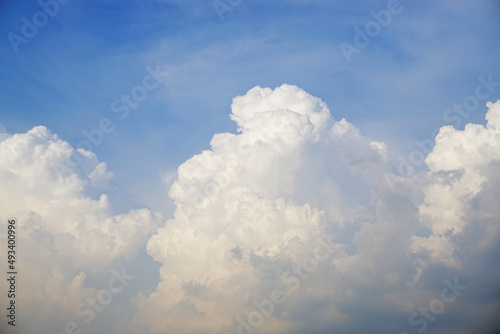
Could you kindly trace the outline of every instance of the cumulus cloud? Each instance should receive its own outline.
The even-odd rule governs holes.
[[[0,218],[16,217],[22,230],[18,233],[23,252],[23,277],[36,277],[23,285],[22,302],[29,306],[26,313],[32,320],[29,333],[41,322],[70,320],[79,302],[98,293],[98,286],[91,281],[106,275],[122,259],[139,262],[138,254],[144,251],[160,264],[158,285],[133,296],[133,309],[109,306],[122,315],[113,330],[122,333],[323,333],[335,331],[343,333],[495,332],[494,315],[499,306],[500,210],[498,204],[500,181],[500,101],[487,104],[486,125],[468,124],[463,131],[444,126],[438,133],[434,150],[426,157],[427,170],[406,178],[393,174],[389,164],[391,149],[386,143],[366,137],[346,119],[336,120],[324,102],[293,85],[284,85],[275,89],[256,87],[233,99],[230,118],[236,123],[238,132],[214,134],[210,149],[191,157],[173,173],[162,175],[175,206],[174,215],[166,220],[146,208],[115,215],[106,194],[99,194],[113,175],[93,153],[80,149],[81,163],[69,170],[60,167],[77,151],[41,125],[23,134],[3,134],[0,143]]]
[[[211,149],[194,156],[179,167],[177,180],[171,185],[170,194],[176,205],[174,216],[148,241],[148,253],[162,265],[160,272],[161,281],[154,292],[137,296],[136,302],[139,312],[126,324],[138,332],[217,333],[223,332],[298,333],[303,331],[321,333],[333,330],[356,333],[369,331],[379,333],[421,329],[423,324],[409,323],[408,316],[437,296],[445,279],[471,282],[479,278],[467,270],[480,267],[484,274],[498,273],[497,267],[481,259],[483,255],[493,256],[498,239],[498,209],[492,209],[496,194],[498,174],[493,166],[498,164],[500,102],[488,104],[487,127],[470,124],[462,131],[443,126],[436,140],[436,146],[426,161],[430,170],[407,179],[392,174],[388,161],[390,150],[385,143],[364,137],[356,127],[345,119],[335,120],[324,102],[295,86],[284,85],[275,89],[257,87],[233,99],[231,118],[238,126],[238,134],[225,133],[213,135]],[[267,316],[257,305],[269,299],[274,289],[282,291],[286,300],[282,305],[274,304],[272,315]],[[321,244],[326,242],[329,248],[328,257],[323,263],[314,257]],[[462,297],[462,303],[455,315],[470,309],[472,297]],[[490,312],[499,296],[493,294],[483,306]],[[465,324],[445,324],[455,331]],[[439,326],[432,328],[427,318],[430,333],[440,331]],[[490,280],[488,288],[495,289],[494,283]],[[386,180],[399,180],[388,186]]]
[[[424,226],[432,230],[433,234],[430,238],[413,237],[413,248],[421,252],[426,252],[433,261],[444,262],[460,266],[461,262],[459,249],[462,244],[455,239],[463,235],[464,231],[473,224],[495,234],[498,223],[494,221],[494,215],[488,211],[481,213],[481,208],[477,206],[477,199],[485,197],[485,189],[493,187],[491,182],[495,180],[496,169],[500,156],[500,102],[486,104],[489,109],[486,115],[487,125],[467,124],[463,131],[456,130],[448,126],[441,128],[436,138],[436,145],[425,161],[430,170],[428,175],[429,181],[424,188],[424,200],[419,208]],[[472,217],[479,214],[484,215],[485,220],[478,221]]]
[[[90,295],[95,295],[96,291],[85,279],[89,276],[97,277],[108,274],[113,261],[132,258],[143,249],[146,241],[161,221],[161,216],[146,209],[134,210],[124,214],[114,215],[107,196],[103,194],[94,199],[90,194],[91,188],[103,184],[111,175],[105,163],[99,162],[92,152],[80,150],[83,162],[69,172],[59,169],[76,150],[41,125],[24,133],[4,136],[0,143],[0,214],[3,224],[9,219],[16,219],[18,253],[22,254],[17,261],[22,288],[17,298],[19,304],[27,306],[20,314],[19,323],[24,332],[34,332],[38,330],[57,330],[49,326],[59,319],[64,323],[75,317],[75,308]],[[1,251],[1,262],[6,264],[6,253]]]

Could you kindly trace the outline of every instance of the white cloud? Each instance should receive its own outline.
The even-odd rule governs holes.
[[[400,181],[396,192],[414,194],[410,197],[394,194],[382,183],[389,170],[387,163],[389,152],[386,144],[363,137],[357,128],[345,120],[335,121],[324,103],[295,86],[284,85],[275,89],[256,87],[233,100],[231,118],[238,124],[239,134],[215,134],[211,144],[212,148],[193,157],[179,167],[177,180],[171,187],[170,194],[176,205],[175,215],[148,242],[148,253],[161,264],[161,282],[151,295],[138,297],[137,304],[140,310],[134,319],[134,325],[151,333],[160,333],[167,329],[181,333],[236,332],[240,315],[244,318],[255,309],[253,301],[264,300],[273,288],[281,287],[289,299],[285,305],[276,307],[276,313],[258,331],[264,333],[285,333],[293,328],[318,328],[318,324],[362,332],[362,326],[356,325],[361,306],[366,307],[363,315],[380,312],[378,303],[385,306],[384,318],[405,310],[402,326],[408,326],[405,316],[432,296],[432,291],[426,290],[422,275],[432,275],[431,265],[442,265],[443,274],[460,265],[458,247],[469,242],[464,236],[466,215],[472,199],[480,193],[486,176],[480,173],[458,177],[454,174],[439,174],[450,159],[440,157],[450,154],[450,148],[444,147],[447,128],[443,128],[434,151],[427,159],[431,172]],[[317,244],[317,237],[337,233],[335,252],[297,291],[291,291],[289,285],[281,280],[281,275],[308,256]],[[453,130],[466,140],[474,139],[478,146],[483,145],[484,135],[471,125],[463,132]],[[498,103],[489,107],[488,119],[494,119]],[[419,236],[418,231],[427,227],[432,233],[427,237]],[[499,138],[490,133],[491,143],[500,143]],[[308,312],[309,307],[319,307],[314,315]],[[451,137],[446,142],[457,144],[457,140]],[[497,231],[494,226],[488,225],[489,231]],[[482,165],[493,159],[491,155]],[[458,243],[453,236],[460,236]]]
[[[107,166],[105,163],[101,162],[95,168],[88,176],[91,182],[91,186],[95,188],[106,188],[108,184],[109,181],[114,177],[114,173],[110,171],[107,170]]]
[[[463,131],[456,130],[448,126],[442,128],[436,138],[436,146],[426,159],[426,163],[430,170],[428,183],[424,188],[425,201],[419,206],[423,224],[434,232],[430,238],[413,237],[413,249],[420,251],[428,251],[433,260],[460,265],[458,250],[461,244],[456,242],[456,236],[462,234],[468,225],[480,223],[471,220],[470,213],[479,210],[475,205],[475,200],[490,183],[491,168],[492,164],[500,160],[500,100],[495,103],[488,103],[489,110],[486,115],[487,125],[467,124]],[[488,226],[494,222],[483,222],[481,228],[495,229],[495,225]],[[489,213],[482,213],[489,217]]]
[[[41,329],[57,330],[50,326],[56,323],[55,318],[65,322],[75,317],[74,311],[77,305],[96,292],[85,280],[87,276],[98,276],[107,274],[113,261],[132,258],[143,249],[146,241],[161,221],[160,216],[146,209],[136,210],[113,216],[108,197],[104,194],[95,200],[89,196],[90,188],[105,181],[111,174],[106,168],[106,164],[98,162],[96,157],[92,152],[81,151],[84,161],[71,173],[60,174],[54,163],[64,163],[75,149],[42,126],[38,126],[25,133],[5,136],[0,143],[0,218],[4,222],[15,217],[17,226],[18,263],[21,283],[18,304],[30,306],[21,312],[21,327],[26,333]],[[5,252],[1,252],[1,263],[6,263]],[[48,322],[41,319],[53,319]],[[37,321],[43,323],[41,328]]]
[[[441,325],[427,321],[427,332],[467,330],[474,331],[473,324],[489,322],[499,298],[497,291],[500,210],[497,204],[500,186],[500,101],[488,104],[487,126],[468,124],[463,131],[444,126],[436,139],[436,145],[425,161],[430,169],[407,179],[393,175],[388,164],[390,151],[385,143],[364,137],[356,127],[345,119],[335,120],[324,103],[295,86],[284,85],[275,89],[256,87],[233,100],[231,118],[238,124],[239,133],[214,134],[210,149],[194,156],[181,165],[176,172],[162,175],[164,183],[171,185],[169,194],[175,205],[174,215],[164,223],[159,215],[144,208],[115,216],[107,196],[92,197],[96,187],[104,187],[112,175],[93,153],[81,150],[83,161],[72,173],[58,174],[53,163],[63,163],[75,150],[44,127],[36,127],[24,134],[6,135],[0,142],[0,218],[17,217],[19,229],[19,244],[23,254],[20,270],[25,278],[21,300],[28,308],[24,311],[28,332],[41,327],[53,330],[48,323],[71,321],[76,306],[100,288],[88,280],[103,277],[122,259],[139,262],[138,254],[145,251],[161,265],[159,285],[140,292],[133,300],[134,310],[109,305],[117,312],[125,312],[114,328],[119,333],[235,333],[242,320],[250,321],[248,316],[266,313],[256,305],[264,305],[279,288],[285,303],[274,304],[271,316],[262,315],[262,324],[255,330],[262,333],[320,333],[328,331],[385,333],[417,330],[408,321],[408,316],[438,297],[445,279],[458,281],[469,286],[443,318]],[[480,303],[481,313],[474,311]]]

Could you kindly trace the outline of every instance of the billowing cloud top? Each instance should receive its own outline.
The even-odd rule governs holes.
[[[463,131],[442,128],[434,151],[426,160],[431,171],[408,180],[389,173],[387,145],[362,136],[357,128],[345,120],[335,121],[324,102],[295,86],[284,85],[275,89],[256,87],[233,100],[231,118],[238,124],[239,134],[216,134],[211,143],[212,149],[195,156],[179,167],[177,180],[169,190],[177,208],[174,215],[148,242],[148,253],[162,264],[161,282],[154,293],[140,298],[139,307],[142,311],[134,319],[135,323],[153,333],[159,333],[166,328],[191,333],[253,331],[264,333],[289,333],[312,328],[319,333],[336,327],[341,331],[364,332],[361,318],[373,319],[375,314],[390,318],[399,314],[403,321],[390,327],[394,332],[408,328],[408,315],[420,305],[426,305],[435,292],[427,285],[454,278],[458,269],[463,270],[474,263],[480,253],[469,242],[487,243],[483,251],[490,251],[498,235],[494,218],[479,222],[465,216],[472,213],[471,199],[481,195],[494,200],[485,188],[488,166],[500,158],[492,153],[500,142],[494,121],[499,113],[499,103],[489,105],[488,126],[470,125]],[[282,291],[287,301],[282,305],[274,304],[272,316],[257,307],[269,299],[273,291]],[[329,245],[328,257],[323,263],[313,256],[325,242]],[[470,172],[468,154],[480,154],[482,159],[473,159],[479,169]],[[456,156],[457,163],[451,166],[448,154]],[[474,237],[465,235],[468,228],[475,228]],[[471,276],[464,270],[459,280],[467,280]],[[464,247],[470,247],[468,257],[464,257]],[[262,323],[255,311],[263,315]]]
[[[278,120],[268,117],[283,117],[286,123],[286,115],[293,114],[297,114],[301,115],[300,119],[309,121],[314,127],[313,132],[317,133],[324,129],[330,117],[330,113],[325,103],[318,98],[312,96],[298,87],[286,84],[273,90],[269,88],[262,88],[258,86],[248,91],[246,95],[234,98],[232,106],[232,113],[230,116],[238,125],[240,130],[245,129],[247,132],[252,130],[257,131],[269,125],[258,123],[264,120],[278,122]]]
[[[238,124],[238,133],[214,134],[210,149],[192,157],[178,168],[178,176],[168,192],[175,204],[174,216],[161,223],[159,215],[144,209],[113,217],[106,194],[95,200],[87,193],[111,175],[91,152],[81,151],[84,160],[73,173],[54,173],[53,163],[65,161],[75,150],[43,127],[34,128],[27,133],[7,136],[0,141],[0,177],[4,186],[12,191],[1,195],[1,212],[16,215],[24,223],[25,252],[41,256],[44,265],[36,265],[35,257],[28,257],[25,270],[42,273],[27,300],[33,305],[32,315],[43,309],[42,302],[47,297],[55,305],[68,305],[96,292],[84,284],[87,272],[109,270],[110,263],[123,256],[131,260],[142,248],[161,265],[158,285],[131,298],[135,309],[126,311],[114,329],[121,333],[323,333],[335,331],[342,333],[464,332],[493,330],[491,317],[499,302],[498,278],[499,228],[500,101],[487,104],[486,126],[469,124],[462,131],[443,126],[436,139],[436,145],[426,159],[428,170],[409,178],[393,175],[389,162],[390,150],[385,143],[364,137],[356,127],[345,119],[335,120],[324,102],[295,86],[284,85],[275,89],[256,87],[233,100],[231,119]]]

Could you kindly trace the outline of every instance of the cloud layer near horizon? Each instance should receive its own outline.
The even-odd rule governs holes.
[[[135,308],[125,313],[114,329],[121,333],[236,333],[245,321],[251,330],[261,333],[324,333],[328,332],[361,333],[414,332],[423,327],[423,322],[409,323],[409,316],[440,296],[445,280],[452,282],[455,278],[468,287],[433,321],[426,319],[427,333],[486,331],[499,304],[499,257],[500,123],[500,102],[488,103],[487,126],[468,124],[463,131],[444,126],[437,135],[435,147],[425,160],[428,170],[408,178],[394,174],[389,161],[391,149],[384,143],[364,137],[356,127],[345,119],[335,120],[324,102],[295,86],[284,85],[275,89],[256,87],[233,100],[231,118],[238,125],[238,133],[214,134],[210,149],[192,157],[178,168],[178,176],[169,193],[175,204],[174,216],[164,222],[160,215],[143,208],[115,216],[106,195],[93,199],[94,188],[112,175],[93,153],[80,150],[84,160],[73,173],[57,174],[53,162],[63,162],[75,150],[44,127],[37,127],[24,134],[4,135],[0,143],[0,178],[3,190],[0,194],[0,211],[3,219],[14,215],[22,228],[19,244],[25,254],[23,269],[25,277],[33,277],[23,292],[24,305],[30,305],[28,323],[50,323],[52,319],[73,318],[76,305],[99,289],[86,281],[86,275],[105,275],[119,259],[138,261],[137,254],[144,250],[161,265],[158,285],[129,298]],[[257,306],[270,299],[274,292],[282,292],[282,303],[275,304],[269,317]],[[415,321],[426,318],[417,314]]]

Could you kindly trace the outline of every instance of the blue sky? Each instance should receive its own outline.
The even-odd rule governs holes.
[[[385,9],[386,3],[374,1],[244,1],[233,10],[225,12],[221,22],[211,1],[73,1],[60,6],[59,10],[28,44],[19,44],[19,54],[15,53],[6,36],[1,40],[1,121],[10,133],[25,131],[37,125],[44,125],[74,146],[82,139],[81,130],[95,128],[101,118],[116,116],[110,112],[110,103],[118,96],[139,84],[146,73],[145,67],[159,64],[168,68],[170,76],[161,87],[151,93],[125,121],[115,123],[117,127],[94,151],[99,157],[103,157],[117,176],[116,181],[134,195],[145,195],[154,186],[159,170],[173,170],[187,158],[207,147],[213,132],[235,132],[235,124],[228,119],[232,98],[255,86],[276,87],[284,83],[297,85],[326,102],[337,120],[344,117],[360,127],[364,133],[380,140],[393,141],[404,154],[413,149],[412,140],[427,138],[432,129],[445,124],[442,117],[444,111],[470,94],[477,84],[477,76],[492,73],[495,78],[500,76],[497,60],[500,50],[498,32],[500,25],[498,4],[493,1],[465,2],[401,2],[402,12],[393,16],[389,25],[383,29],[360,54],[353,55],[351,63],[347,63],[339,48],[341,41],[353,44],[354,26],[362,26],[373,19],[370,12]],[[22,17],[30,18],[41,8],[34,2],[3,1],[1,28],[5,36],[8,32],[21,33]],[[136,175],[151,175],[131,184]],[[469,120],[482,122],[479,112]]]
[[[375,334],[408,329],[408,314],[438,295],[444,280],[457,276],[470,287],[453,313],[442,316],[429,333],[456,329],[468,322],[476,330],[500,299],[495,281],[500,270],[490,259],[497,258],[500,229],[492,221],[500,216],[494,204],[498,194],[498,137],[490,136],[498,107],[485,105],[500,99],[500,3],[492,0],[470,1],[267,0],[132,0],[0,1],[0,137],[0,189],[20,188],[10,195],[0,192],[0,217],[21,216],[35,232],[25,235],[26,255],[43,249],[40,271],[41,290],[52,292],[49,277],[58,276],[62,292],[52,295],[72,297],[51,300],[54,314],[40,315],[42,330],[55,330],[77,314],[59,314],[57,310],[71,310],[108,280],[110,270],[124,266],[136,276],[135,286],[119,297],[120,305],[111,304],[107,318],[90,323],[88,330],[157,334],[169,325],[175,333],[198,333],[211,301],[218,300],[212,327],[202,333],[234,332],[238,324],[234,311],[250,312],[252,303],[243,294],[262,301],[279,282],[272,280],[313,249],[316,234],[338,233],[338,251],[331,260],[337,270],[320,268],[314,283],[325,290],[299,290],[291,299],[296,300],[262,330],[276,333],[329,332],[334,322],[342,332],[362,333],[361,319],[368,319]],[[87,139],[83,132],[98,129],[103,119],[110,119],[113,129],[89,150],[115,174],[107,186],[92,186],[106,176],[91,156],[78,169],[76,179],[54,177],[46,167]],[[438,129],[451,124],[459,131],[442,130],[440,142],[424,163],[415,164],[417,175],[401,175],[401,162],[420,149],[417,142],[433,140]],[[206,198],[214,201],[201,209],[192,207],[192,199],[207,189],[207,181],[226,175],[235,159],[244,172]],[[363,47],[355,43],[358,29],[365,32],[377,14],[391,6],[397,9]],[[43,9],[41,4],[58,4],[32,37],[21,37]],[[113,106],[126,107],[122,95],[147,93],[123,119]],[[260,137],[275,119],[294,125],[269,140]],[[484,98],[464,117],[449,109],[475,99],[479,85]],[[239,144],[250,145],[259,161],[242,159]],[[359,50],[347,60],[340,46],[347,43]],[[251,208],[235,218],[232,208],[248,202]],[[175,320],[193,322],[193,328],[178,328]],[[229,287],[240,286],[247,290],[221,290],[218,279]],[[488,124],[490,128],[465,128],[466,123]],[[270,216],[278,222],[272,229],[262,222]],[[391,194],[380,182],[393,179]],[[296,231],[283,223],[295,216]],[[155,70],[162,74],[158,84],[150,75]],[[35,301],[26,314],[36,314],[38,310]],[[231,262],[235,253],[246,265]],[[27,42],[12,42],[13,34]],[[316,97],[326,103],[330,117]],[[245,225],[253,219],[264,225]],[[36,328],[38,319],[33,316],[30,324]],[[298,252],[297,239],[306,246]],[[232,10],[220,12],[221,4]],[[267,212],[264,219],[255,212]],[[327,282],[338,284],[330,290]]]

